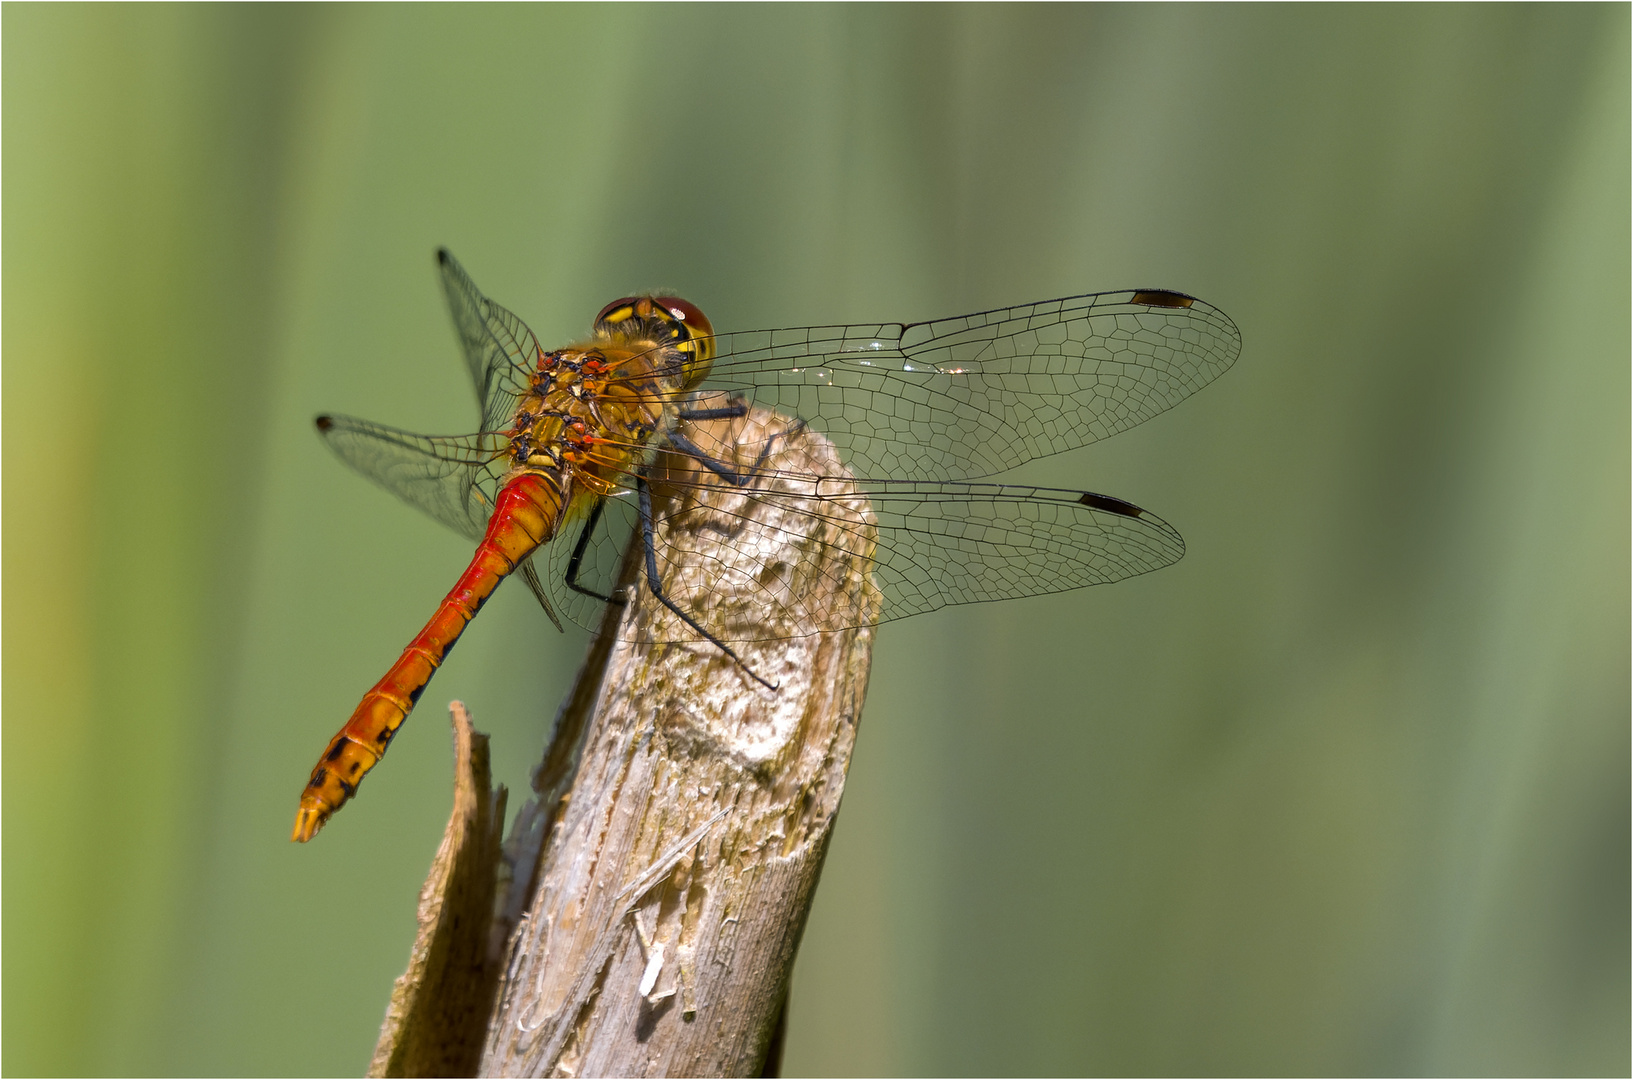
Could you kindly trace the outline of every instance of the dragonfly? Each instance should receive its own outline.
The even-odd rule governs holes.
[[[1166,289],[1124,289],[1035,302],[927,322],[859,324],[716,333],[700,309],[676,296],[648,295],[621,298],[601,309],[587,340],[547,351],[520,318],[483,295],[447,250],[438,250],[438,269],[481,415],[477,433],[429,437],[338,414],[317,417],[317,432],[346,465],[478,544],[469,565],[426,624],[328,744],[302,793],[292,838],[305,843],[351,796],[383,754],[468,623],[506,577],[521,575],[559,630],[563,619],[594,629],[607,604],[626,601],[618,583],[629,545],[640,545],[646,587],[672,614],[663,633],[721,650],[743,674],[746,692],[775,693],[776,685],[738,659],[733,643],[884,622],[958,604],[1031,596],[1122,580],[1173,564],[1186,550],[1174,527],[1130,502],[1092,492],[979,482],[1035,459],[1071,450],[1124,431],[1170,408],[1228,370],[1240,352],[1240,333],[1227,315],[1198,298]],[[757,608],[782,618],[741,618],[672,598],[660,566],[689,502],[654,500],[653,488],[667,482],[714,486],[786,515],[825,518],[820,541],[866,557],[880,602],[861,614],[820,610],[785,575],[734,581]],[[746,418],[754,407],[796,418],[787,430],[744,449],[700,445],[704,422]],[[838,488],[822,467],[775,453],[777,439],[808,429],[838,451],[850,475]],[[665,455],[695,464],[688,481],[658,468]],[[707,542],[754,544],[751,534],[718,529]],[[624,635],[656,635],[650,621],[625,621]],[[853,509],[856,491],[867,499],[861,519]]]

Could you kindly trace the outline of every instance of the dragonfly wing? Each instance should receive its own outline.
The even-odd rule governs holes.
[[[1174,527],[1130,503],[1089,492],[1008,485],[851,480],[791,474],[761,474],[752,491],[679,493],[660,514],[655,530],[666,589],[713,634],[726,642],[792,636],[784,627],[798,627],[797,634],[836,630],[855,624],[835,615],[834,590],[841,584],[821,577],[871,571],[882,601],[875,621],[890,621],[954,605],[1041,595],[1122,580],[1173,564],[1184,555],[1184,542]],[[693,581],[668,579],[673,565],[702,568]],[[686,641],[685,628],[672,621],[653,624]]]
[[[594,631],[600,624],[606,603],[618,593],[624,559],[632,545],[638,546],[638,505],[634,490],[628,490],[602,498],[598,509],[590,500],[571,504],[558,536],[533,556],[538,568],[540,603],[578,625]]]
[[[522,562],[521,575],[528,587],[542,607],[546,615],[559,632],[565,630],[551,601],[547,590],[541,579],[532,557],[531,556]]]
[[[494,437],[481,434],[457,437],[436,437],[417,435],[351,417],[321,415],[315,423],[322,439],[346,464],[411,505],[472,540],[482,539],[504,465],[503,448]]]
[[[438,261],[449,306],[482,413],[482,431],[499,431],[510,424],[518,399],[525,390],[530,372],[542,353],[534,333],[514,314],[484,297],[447,249],[438,249]]]
[[[875,575],[885,601],[881,621],[897,619],[948,606],[1046,594],[1123,580],[1171,565],[1184,555],[1184,541],[1172,525],[1123,500],[1081,491],[987,484],[884,483],[863,484],[878,520],[879,541]]]
[[[1058,299],[924,323],[819,327],[720,335],[709,386],[748,397],[762,405],[802,417],[836,443],[853,473],[913,480],[945,480],[992,475],[1030,460],[1083,446],[1141,423],[1176,404],[1230,368],[1240,351],[1240,334],[1227,315],[1199,299],[1161,290],[1125,290]]]

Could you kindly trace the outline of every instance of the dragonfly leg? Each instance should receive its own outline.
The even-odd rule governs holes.
[[[687,421],[740,418],[748,414],[749,405],[743,398],[733,398],[727,406],[714,408],[696,409],[682,409],[677,413],[680,420]]]
[[[804,422],[799,420],[794,426],[773,434],[767,438],[754,463],[749,469],[740,471],[710,455],[683,433],[677,430],[670,431],[666,437],[674,447],[694,459],[728,483],[738,487],[747,486],[758,474],[764,462],[774,448],[777,440],[803,430]]]
[[[577,579],[590,537],[599,520],[603,510],[605,499],[597,498],[576,542],[567,567],[564,584],[570,589],[579,593],[608,603],[623,604],[623,599],[605,595],[579,585]]]
[[[644,478],[636,477],[639,500],[641,529],[648,586],[655,597],[701,636],[713,644],[728,656],[751,677],[771,691],[778,687],[757,674],[727,645],[701,626],[696,620],[665,595],[657,566],[650,490]]]

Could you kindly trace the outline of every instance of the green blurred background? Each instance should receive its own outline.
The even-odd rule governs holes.
[[[475,416],[432,266],[440,243],[551,344],[571,338],[612,297],[664,285],[700,303],[719,328],[932,317],[1093,289],[1159,285],[1199,294],[1232,314],[1245,338],[1238,367],[1179,409],[1105,444],[1031,465],[1016,479],[1106,491],[1150,507],[1184,531],[1190,553],[1176,568],[1112,587],[929,616],[883,629],[845,805],[795,976],[789,1073],[1627,1074],[1629,1067],[1629,7],[7,7],[3,11],[4,1071],[10,1073],[348,1074],[362,1071],[412,936],[414,904],[451,799],[446,700],[469,701],[511,789],[522,788],[584,643],[554,634],[523,589],[507,588],[477,623],[363,797],[309,847],[287,842],[296,797],[318,750],[463,568],[469,545],[341,468],[309,429],[330,408],[422,431],[464,432]]]

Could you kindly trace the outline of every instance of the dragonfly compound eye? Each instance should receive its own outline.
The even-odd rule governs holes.
[[[690,355],[683,368],[687,386],[695,385],[706,376],[716,352],[715,341],[711,323],[698,307],[681,298],[661,296],[653,299],[674,321],[674,328],[681,332],[675,347]]]
[[[624,297],[605,306],[597,317],[593,331],[596,337],[603,340],[618,337],[655,341],[675,349],[684,355],[682,367],[683,380],[687,386],[695,385],[704,377],[715,354],[715,346],[712,325],[699,308],[684,299],[668,296]]]
[[[636,318],[636,307],[642,299],[637,297],[626,297],[607,304],[596,317],[593,328],[597,337],[609,336],[613,327],[621,323],[630,322]]]

